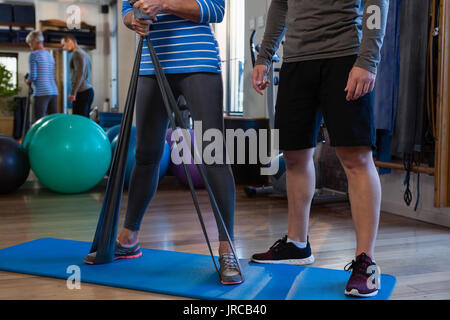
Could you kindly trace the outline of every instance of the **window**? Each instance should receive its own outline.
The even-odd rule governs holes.
[[[18,54],[16,53],[0,53],[0,64],[4,65],[12,74],[13,75],[10,81],[11,85],[12,84],[16,89],[18,85]]]
[[[245,1],[226,0],[226,15],[222,23],[214,25],[215,34],[219,44],[220,54],[222,61],[222,71],[224,83],[224,112],[228,115],[243,114],[244,70],[245,40]]]

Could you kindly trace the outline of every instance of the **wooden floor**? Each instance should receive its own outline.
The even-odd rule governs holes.
[[[389,214],[382,213],[376,252],[376,259],[383,273],[395,275],[399,281],[391,299],[450,299],[450,229],[420,222]],[[92,193],[77,195],[59,195],[44,189],[34,188],[32,182],[14,194],[0,197],[0,249],[42,237],[50,237],[86,241],[92,241],[103,198],[103,188],[98,187]],[[142,247],[206,254],[208,253],[188,190],[182,189],[165,188],[159,190],[144,220],[140,239]],[[245,195],[242,187],[238,187],[236,216],[235,221],[236,247],[241,258],[248,258],[255,252],[265,251],[276,240],[282,237],[287,229],[287,200],[275,198],[248,199]],[[82,283],[81,290],[68,290],[65,281],[28,275],[0,272],[0,299],[176,299],[176,297]],[[353,227],[348,204],[314,206],[311,213],[310,238],[316,261],[314,266],[341,270],[353,257],[355,248]],[[211,237],[216,240],[217,232],[205,191],[200,191],[199,197]],[[124,208],[127,199],[125,194],[123,204]],[[121,220],[125,213],[122,207]]]

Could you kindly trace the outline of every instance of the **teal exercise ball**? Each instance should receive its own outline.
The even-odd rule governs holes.
[[[92,120],[78,115],[67,115],[63,117],[55,118],[41,126],[35,133],[29,145],[29,156],[31,168],[41,184],[56,192],[68,194],[85,192],[93,188],[103,179],[111,161],[111,145],[103,129]]]
[[[106,131],[106,133],[110,142],[112,142],[118,135],[120,131],[121,125],[117,125],[110,128]]]
[[[55,113],[56,114],[51,114],[43,117],[36,121],[28,131],[23,142],[23,146],[26,152],[27,150],[28,152],[28,148],[31,141],[34,136],[35,132],[43,125],[50,120],[56,118],[66,116],[65,114]]]
[[[136,140],[136,127],[132,125],[130,136],[128,151],[126,163],[125,176],[124,184],[125,188],[129,188],[128,187],[131,176],[132,171],[134,167],[135,162]],[[115,135],[117,136],[112,140],[111,146],[112,152],[114,154],[115,152],[119,137],[119,135]]]

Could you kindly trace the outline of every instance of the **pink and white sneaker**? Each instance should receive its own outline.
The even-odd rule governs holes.
[[[138,258],[142,256],[142,251],[141,249],[138,241],[135,243],[131,245],[123,245],[118,242],[120,241],[116,241],[115,254],[115,260],[124,259],[133,259]],[[96,252],[92,252],[85,257],[84,262],[87,264],[91,264],[91,265],[95,264]]]

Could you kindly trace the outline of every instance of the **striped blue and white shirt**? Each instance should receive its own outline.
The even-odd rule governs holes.
[[[31,53],[29,57],[29,80],[33,83],[34,87],[34,91],[33,96],[58,95],[58,90],[55,81],[55,62],[53,57],[48,51],[44,50],[38,50]]]
[[[196,0],[200,8],[200,22],[196,23],[171,14],[163,13],[157,14],[157,21],[151,26],[149,37],[154,47],[159,59],[164,72],[168,74],[191,73],[200,72],[221,73],[221,60],[219,55],[218,44],[209,25],[211,23],[219,23],[223,20],[225,12],[225,5],[224,0]],[[140,75],[154,75],[155,71],[150,57],[146,41],[144,41],[144,45],[140,70]],[[124,0],[122,10],[122,18],[134,9],[128,2]]]

